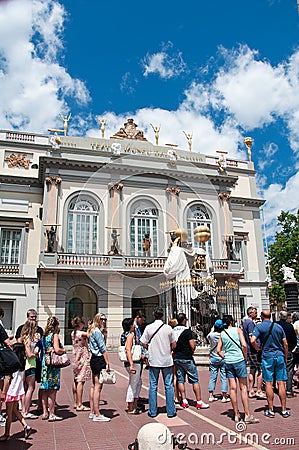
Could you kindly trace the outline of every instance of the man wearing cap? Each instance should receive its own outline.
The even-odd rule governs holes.
[[[221,319],[218,319],[214,324],[214,329],[207,335],[207,339],[210,344],[210,365],[209,363],[210,378],[208,387],[209,395],[209,402],[213,402],[218,400],[218,398],[214,396],[214,392],[218,375],[218,372],[220,372],[221,387],[222,397],[221,402],[224,403],[231,401],[227,395],[228,389],[228,384],[224,360],[218,355],[216,350],[220,336],[220,333],[224,330],[224,325]]]
[[[288,322],[288,315],[287,311],[280,311],[279,316],[280,320],[277,322],[283,329],[285,333],[288,345],[288,354],[286,366],[287,371],[286,394],[289,399],[297,395],[293,392],[293,351],[296,347],[297,343],[297,339],[296,334],[294,328],[292,324]]]
[[[199,379],[197,369],[193,357],[196,346],[192,331],[186,326],[188,320],[185,313],[179,313],[177,316],[178,325],[173,329],[177,343],[174,352],[174,362],[177,374],[178,387],[182,400],[182,408],[188,408],[189,406],[188,400],[186,399],[185,384],[186,375],[187,375],[188,381],[192,386],[196,399],[196,406],[197,410],[209,408],[209,405],[203,402],[201,398],[201,391],[199,383]]]
[[[288,346],[285,333],[281,326],[276,323],[270,322],[271,314],[269,310],[262,310],[261,315],[262,323],[258,324],[252,332],[251,343],[256,350],[262,350],[262,373],[263,379],[266,384],[266,393],[268,405],[268,409],[264,410],[264,415],[269,418],[275,418],[273,399],[274,401],[273,381],[276,380],[278,387],[279,395],[281,406],[281,414],[283,418],[288,418],[290,415],[290,410],[287,410],[286,405],[286,393],[285,382],[287,379],[286,365],[288,354]],[[260,347],[257,343],[258,338],[262,347]]]

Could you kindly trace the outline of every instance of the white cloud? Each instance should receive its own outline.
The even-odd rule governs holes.
[[[187,67],[183,59],[181,51],[175,53],[170,49],[174,46],[170,41],[166,45],[162,45],[162,51],[152,54],[147,54],[142,62],[144,69],[143,75],[146,77],[150,74],[156,73],[162,78],[167,79],[176,77],[187,70]]]
[[[49,126],[57,125],[58,115],[68,110],[66,97],[71,97],[75,102],[84,104],[88,103],[89,95],[84,83],[77,79],[73,79],[63,66],[59,64],[59,52],[63,47],[61,33],[66,14],[64,8],[57,2],[53,0],[38,1],[22,0],[15,0],[0,4],[0,120],[1,128],[11,129],[16,128],[39,132],[46,132]]]
[[[281,211],[288,211],[293,213],[298,210],[298,203],[299,181],[299,171],[295,175],[290,178],[284,186],[280,184],[272,184],[263,191],[263,195],[266,200],[266,202],[263,208],[266,225],[266,232],[267,236],[274,236],[276,231],[277,218]]]

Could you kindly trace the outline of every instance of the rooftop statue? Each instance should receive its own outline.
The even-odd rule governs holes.
[[[130,139],[134,140],[147,141],[147,140],[144,136],[144,135],[143,131],[137,129],[137,124],[134,123],[134,119],[129,118],[127,121],[124,125],[124,127],[121,127],[119,131],[114,134],[111,138],[122,139]]]

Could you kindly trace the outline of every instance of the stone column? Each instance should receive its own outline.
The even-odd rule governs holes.
[[[232,226],[232,222],[229,204],[230,194],[226,192],[222,192],[218,194],[218,196],[222,202],[222,209],[224,217],[224,225],[225,231],[224,229],[226,248],[226,258],[229,259],[229,253],[228,251],[229,247],[228,242],[229,244],[229,237],[232,237],[233,228]]]
[[[168,211],[169,219],[168,223],[169,231],[171,230],[175,230],[179,228],[178,219],[178,201],[179,195],[181,191],[180,188],[176,187],[172,187],[168,186],[166,189],[167,196],[168,202]]]
[[[112,273],[108,275],[107,295],[108,294],[107,316],[109,321],[108,324],[108,343],[107,341],[109,347],[116,347],[121,344],[119,344],[119,337],[122,331],[122,326],[121,324],[124,317],[124,300],[123,277],[120,273]]]

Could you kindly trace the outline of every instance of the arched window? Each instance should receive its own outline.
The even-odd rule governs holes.
[[[199,226],[207,226],[210,230],[212,237],[212,223],[211,216],[206,207],[202,204],[195,204],[189,208],[187,215],[187,225],[188,237],[190,241],[194,247],[200,247],[202,243],[195,242],[194,237],[194,229]],[[206,243],[204,248],[209,254],[212,258],[212,248],[211,237],[210,240]]]
[[[68,223],[67,246],[67,252],[81,254],[96,254],[98,251],[98,239],[99,217],[99,206],[94,200],[86,196],[79,195],[73,198],[70,203],[68,209]]]
[[[131,210],[130,235],[131,253],[132,256],[143,256],[143,246],[142,246],[144,235],[147,233],[149,233],[151,241],[150,256],[158,256],[158,241],[157,237],[158,221],[158,211],[155,205],[150,202],[151,201],[140,201],[134,204]]]

